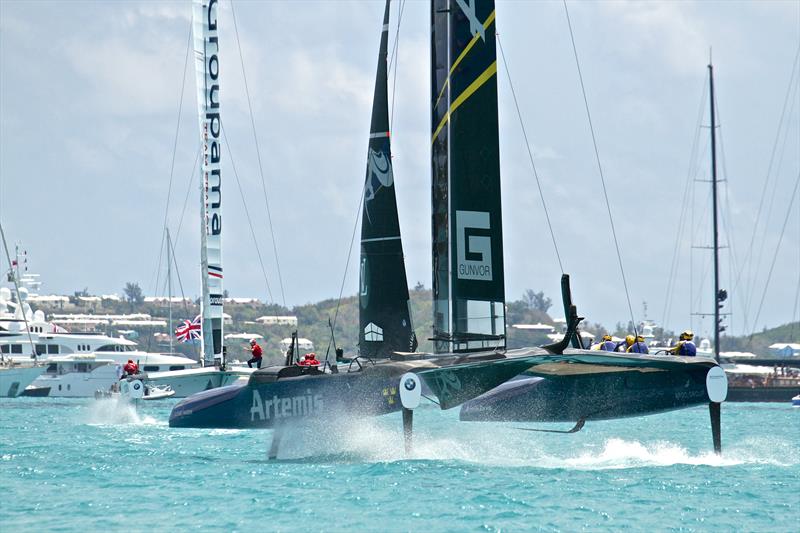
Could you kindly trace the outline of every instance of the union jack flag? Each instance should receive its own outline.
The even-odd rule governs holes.
[[[182,324],[177,327],[175,331],[176,338],[182,342],[187,342],[191,340],[199,340],[201,337],[201,331],[202,319],[200,314],[192,321],[184,320]]]

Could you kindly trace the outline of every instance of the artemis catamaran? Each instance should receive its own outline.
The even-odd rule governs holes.
[[[419,404],[423,380],[442,409],[452,408],[481,395],[526,370],[549,377],[548,418],[579,422],[597,415],[598,402],[570,401],[570,392],[588,385],[610,403],[640,402],[640,413],[705,402],[720,406],[726,387],[724,372],[711,360],[617,354],[567,348],[577,341],[579,318],[570,300],[567,277],[562,280],[569,327],[563,341],[549,346],[506,350],[497,107],[494,1],[434,0],[432,4],[432,111],[434,334],[436,354],[417,353],[412,327],[392,173],[387,88],[387,60],[389,4],[387,0],[383,21],[369,141],[367,171],[363,193],[360,292],[360,353],[344,371],[287,365],[261,369],[250,376],[248,382],[199,393],[177,404],[170,415],[170,427],[275,428],[271,456],[275,457],[283,428],[289,423],[308,418],[376,416],[402,410],[406,445],[410,446],[413,409]],[[719,434],[719,417],[712,416],[715,442]],[[600,411],[611,417],[621,414],[607,406]],[[617,389],[629,382],[628,393]],[[651,391],[662,391],[663,400]]]

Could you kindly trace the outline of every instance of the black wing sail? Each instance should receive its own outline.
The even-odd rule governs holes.
[[[389,4],[387,0],[386,4],[375,85],[362,213],[360,267],[360,327],[359,338],[361,354],[370,357],[384,357],[395,351],[415,351],[417,344],[410,316],[409,296],[398,217],[391,159],[387,83],[387,65]]]
[[[431,16],[432,27],[431,44],[432,63],[431,86],[432,110],[432,213],[434,320],[434,336],[436,352],[465,352],[505,346],[504,283],[497,102],[495,19],[494,0],[433,0]]]

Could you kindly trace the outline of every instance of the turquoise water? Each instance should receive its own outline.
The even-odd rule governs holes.
[[[173,401],[145,405],[137,412],[109,401],[19,398],[0,400],[0,530],[5,531],[187,530],[196,527],[230,531],[344,530],[393,531],[538,530],[733,531],[800,532],[800,409],[775,404],[727,404],[723,406],[723,457],[713,455],[706,407],[641,418],[590,423],[578,434],[560,435],[518,431],[517,424],[459,423],[457,410],[442,412],[430,405],[415,411],[415,452],[407,458],[402,445],[399,414],[366,421],[337,421],[336,429],[302,428],[290,433],[280,461],[266,461],[270,431],[171,430],[166,423]]]

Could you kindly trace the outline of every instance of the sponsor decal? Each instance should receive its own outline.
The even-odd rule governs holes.
[[[369,286],[367,257],[365,256],[361,258],[360,271],[360,289],[359,293],[361,305],[363,307],[367,307],[368,301],[368,286]]]
[[[209,294],[209,304],[212,306],[222,306],[223,304],[223,295],[221,294]]]
[[[458,279],[486,281],[492,281],[492,265],[490,219],[488,212],[466,211],[456,211],[457,253],[457,275]]]
[[[383,329],[375,324],[371,322],[364,328],[364,337],[366,341],[377,342],[383,342]]]
[[[383,187],[391,187],[393,184],[393,174],[390,161],[385,152],[381,151],[376,151],[370,148],[369,153],[367,172],[364,195],[365,205],[365,210],[370,221],[369,206],[370,201],[374,199],[378,191]]]
[[[298,418],[312,416],[321,414],[323,410],[323,401],[321,395],[312,395],[311,391],[307,389],[305,395],[300,395],[285,397],[274,395],[270,397],[265,396],[262,398],[261,394],[256,390],[253,391],[253,396],[251,410],[251,421],[260,420],[274,420],[284,418]]]
[[[202,129],[203,143],[203,177],[205,212],[205,223],[207,235],[221,235],[221,173],[220,169],[221,151],[221,123],[220,118],[219,49],[217,13],[218,4],[217,0],[210,0],[205,7],[204,24],[207,28],[204,45],[205,57],[205,77],[204,106],[205,118]]]
[[[475,10],[475,5],[478,0],[456,0],[457,4],[467,18],[470,24],[470,31],[473,36],[480,35],[482,40],[485,41],[485,30],[482,23],[477,17]]]
[[[382,395],[387,401],[388,405],[393,405],[396,403],[397,393],[397,387],[388,387],[383,389]]]
[[[462,384],[457,374],[450,370],[445,370],[435,374],[432,381],[431,387],[437,395],[441,402],[446,404],[450,399],[454,393],[460,391],[462,388]]]

